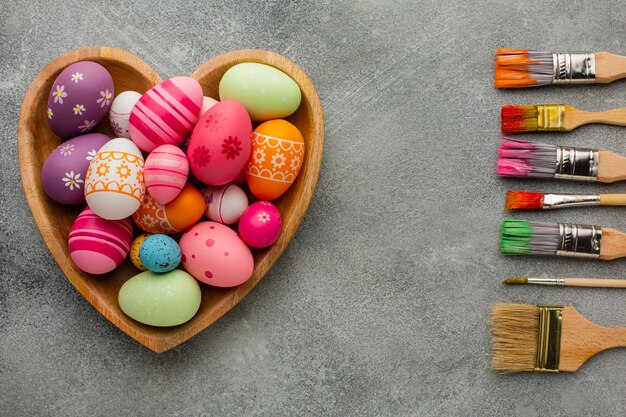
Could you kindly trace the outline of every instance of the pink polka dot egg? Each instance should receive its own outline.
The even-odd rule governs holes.
[[[280,213],[278,209],[274,204],[264,201],[258,201],[249,206],[243,213],[239,221],[239,236],[246,244],[254,248],[264,248],[271,245],[277,240],[280,235],[282,227],[282,221]]]

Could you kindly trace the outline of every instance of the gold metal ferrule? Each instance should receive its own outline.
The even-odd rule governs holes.
[[[565,131],[565,105],[537,105],[537,125],[539,131]]]
[[[553,53],[553,84],[582,84],[595,83],[596,69],[595,54],[591,53],[563,53],[561,54]]]
[[[534,370],[545,372],[559,372],[560,350],[562,322],[563,306],[538,306],[539,311],[538,335],[536,360]]]

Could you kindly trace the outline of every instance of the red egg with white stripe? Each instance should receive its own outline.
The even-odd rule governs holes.
[[[200,84],[195,80],[189,77],[175,77],[165,81],[146,92],[134,106],[129,119],[129,131],[131,139],[144,151],[149,152],[164,144],[180,145],[189,135],[198,121],[203,102],[203,93]]]
[[[119,220],[107,220],[99,217],[88,206],[80,214],[71,227],[68,241],[70,256],[78,268],[90,274],[103,274],[111,271],[121,264],[129,253],[132,240],[132,223],[130,218]]]
[[[176,146],[172,145],[161,145],[149,154],[146,160],[144,170],[144,179],[148,192],[157,203],[164,205],[175,199],[179,194],[185,185],[187,181],[189,170],[189,166],[187,158],[184,152]]]

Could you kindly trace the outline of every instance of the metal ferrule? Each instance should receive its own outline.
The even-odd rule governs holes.
[[[557,153],[555,173],[554,178],[559,179],[565,179],[583,181],[596,181],[597,179],[599,164],[599,152],[595,149],[567,147],[557,147]]]
[[[556,194],[544,194],[542,209],[550,209],[568,207],[593,206],[601,204],[600,195],[578,195]]]
[[[555,53],[553,56],[553,84],[583,84],[594,83],[596,74],[595,59],[595,54],[591,53],[567,54],[559,54]]]
[[[528,278],[527,279],[527,284],[550,285],[557,286],[561,285],[565,285],[565,279],[560,277],[530,277]]]
[[[537,105],[537,122],[538,130],[543,131],[561,131],[565,130],[565,112],[566,110],[564,105]]]
[[[537,352],[535,366],[535,371],[552,372],[559,372],[560,350],[562,323],[563,306],[538,306],[539,310],[538,334],[537,345]]]
[[[600,226],[588,225],[582,225],[559,223],[559,234],[560,240],[556,255],[561,256],[581,258],[599,258],[600,254],[600,249],[602,234],[602,229]]]

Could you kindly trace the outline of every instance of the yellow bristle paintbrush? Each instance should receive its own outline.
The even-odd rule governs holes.
[[[580,110],[571,106],[555,104],[553,105],[506,105],[501,107],[501,128],[503,133],[518,133],[544,131],[557,131],[566,132],[571,131],[583,125],[596,123],[622,126],[626,126],[626,108],[622,108],[599,112],[589,112]]]
[[[492,369],[502,372],[523,372],[527,371],[552,372],[575,372],[592,356],[604,350],[619,347],[626,347],[626,328],[607,328],[588,321],[572,306],[540,306],[517,304],[497,304],[491,309],[492,353]]]
[[[495,86],[502,89],[531,87],[554,84],[579,84],[608,83],[626,77],[626,57],[605,52],[589,53],[557,53],[516,49],[508,49],[498,48],[496,54]]]

